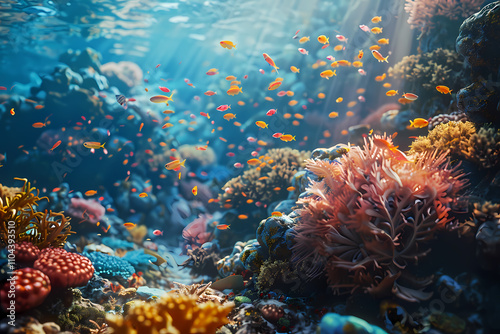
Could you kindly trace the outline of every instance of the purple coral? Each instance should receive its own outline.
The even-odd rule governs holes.
[[[429,153],[417,157],[416,161],[402,161],[395,158],[391,150],[374,146],[374,140],[385,140],[392,146],[391,138],[375,136],[365,140],[365,147],[353,147],[347,154],[333,162],[322,160],[308,160],[305,167],[321,178],[319,182],[312,181],[307,189],[310,195],[299,200],[301,217],[295,229],[296,235],[293,251],[296,259],[302,260],[307,259],[314,264],[307,273],[313,277],[325,272],[330,286],[337,293],[361,289],[377,296],[396,295],[411,302],[425,299],[431,296],[422,291],[431,280],[418,281],[410,277],[407,266],[415,263],[431,250],[424,242],[433,238],[437,230],[444,229],[453,219],[449,214],[451,201],[465,185],[461,172],[449,166],[445,154]]]
[[[466,18],[478,10],[484,1],[482,0],[406,0],[405,11],[410,14],[408,21],[412,29],[419,28],[423,31],[426,30],[431,30],[433,27],[433,17],[438,16],[442,16],[452,20],[456,20],[462,18]]]

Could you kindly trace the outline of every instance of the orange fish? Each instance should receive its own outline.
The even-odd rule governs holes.
[[[198,192],[197,186],[195,186],[192,188],[192,192],[194,196],[197,196]]]
[[[184,159],[181,163],[181,161],[177,159],[175,160],[170,162],[164,165],[167,170],[174,170],[181,167],[186,167],[184,166],[186,159]]]
[[[451,95],[452,90],[450,90],[447,86],[439,85],[441,86],[436,86],[436,90],[443,94],[449,94]]]
[[[282,216],[282,213],[278,211],[274,211],[270,214],[273,216],[280,217]]]
[[[138,196],[142,198],[147,197],[148,197],[148,194],[145,192],[143,192],[138,195]]]
[[[60,140],[56,142],[50,150],[51,151],[52,151],[60,145],[62,141]]]
[[[220,224],[216,226],[217,229],[222,230],[230,229],[230,225],[224,224]]]
[[[380,52],[376,50],[372,50],[372,54],[375,58],[376,59],[380,62],[383,62],[384,61],[388,63],[388,60],[387,60],[389,56],[385,57],[384,58]]]
[[[248,160],[247,163],[248,164],[252,166],[255,166],[260,164],[262,162],[258,159],[253,158],[253,159]]]
[[[289,134],[285,134],[281,136],[280,139],[285,142],[289,142],[293,140],[293,141],[297,140],[294,138],[296,137]]]
[[[46,123],[40,122],[35,122],[37,123],[33,123],[32,126],[35,128],[41,128],[46,126]]]
[[[264,53],[263,52],[263,56],[266,61],[270,66],[274,67],[274,68],[278,74],[278,72],[279,66],[278,68],[273,60],[268,54]]]
[[[10,113],[11,115],[15,115],[15,113],[14,108],[11,108]]]
[[[373,144],[377,147],[383,149],[388,149],[390,150],[397,149],[397,146],[395,146],[388,142],[387,140],[378,138],[374,138],[373,140]]]
[[[247,215],[241,214],[237,216],[239,220],[240,219],[246,219],[249,217]]]
[[[131,229],[135,227],[136,225],[136,224],[129,222],[125,223],[124,222],[123,226],[130,230]]]
[[[170,96],[162,95],[157,95],[150,98],[150,101],[154,103],[166,103],[167,107],[169,105],[168,101],[174,102],[173,98],[172,97],[174,93],[173,91],[172,94]]]
[[[410,101],[414,101],[419,98],[418,97],[416,94],[410,93],[405,93],[401,96],[404,98]]]
[[[422,128],[428,126],[429,122],[425,119],[421,118],[415,118],[412,122],[410,119],[410,126],[416,128]]]
[[[89,190],[84,193],[86,196],[92,196],[96,194],[98,192],[94,190]]]

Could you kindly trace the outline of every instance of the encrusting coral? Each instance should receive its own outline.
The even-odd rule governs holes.
[[[294,260],[312,260],[308,274],[313,277],[325,273],[330,287],[336,293],[362,290],[378,297],[393,295],[409,301],[419,301],[431,296],[422,290],[430,283],[430,279],[417,280],[411,277],[409,267],[431,251],[426,242],[434,237],[437,231],[444,229],[455,219],[448,214],[453,200],[466,184],[456,166],[451,168],[446,158],[447,152],[426,152],[413,161],[401,161],[393,157],[389,149],[379,148],[373,140],[385,140],[392,146],[391,137],[373,136],[365,140],[365,147],[353,147],[346,155],[329,163],[308,159],[306,169],[322,176],[321,181],[312,181],[307,189],[309,196],[299,199],[299,221],[295,228]]]
[[[294,174],[300,169],[304,167],[304,161],[311,153],[307,151],[300,151],[288,148],[280,148],[278,149],[270,149],[266,154],[259,157],[262,162],[259,166],[252,166],[242,174],[228,181],[222,188],[226,191],[219,195],[220,205],[226,208],[237,208],[243,205],[258,202],[267,203],[271,203],[287,197],[288,192],[286,188],[290,186],[290,181]]]
[[[39,191],[34,187],[25,179],[14,178],[25,182],[23,187],[11,197],[0,198],[0,245],[6,246],[8,237],[8,225],[9,221],[15,221],[15,238],[16,242],[27,241],[41,249],[48,247],[62,247],[65,243],[68,236],[73,233],[69,222],[69,218],[65,217],[63,213],[58,213],[50,211],[38,212],[35,209],[42,198],[39,197]],[[36,196],[34,193],[36,189]]]
[[[470,137],[469,144],[462,152],[468,159],[475,162],[485,168],[491,168],[497,166],[500,162],[500,130],[493,128],[482,127]]]
[[[150,334],[165,333],[176,334],[199,333],[215,333],[217,328],[229,322],[227,316],[233,307],[233,303],[227,303],[223,305],[213,302],[197,303],[198,295],[180,295],[173,293],[167,293],[155,303],[135,303],[130,309],[125,317],[119,315],[107,314],[106,318],[111,333],[128,334]]]

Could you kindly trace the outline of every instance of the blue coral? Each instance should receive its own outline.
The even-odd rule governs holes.
[[[98,252],[93,252],[91,253],[84,253],[84,256],[88,257],[91,261],[93,265],[95,270],[95,274],[109,279],[116,279],[124,283],[131,276],[135,273],[134,267],[127,261],[117,257]]]
[[[354,316],[344,316],[334,313],[327,313],[322,319],[320,324],[318,333],[323,334],[343,334],[347,333],[358,334],[387,334],[387,332],[376,326],[372,325],[365,321],[361,319]]]

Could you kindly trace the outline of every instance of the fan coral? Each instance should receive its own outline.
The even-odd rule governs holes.
[[[254,203],[259,201],[265,203],[271,203],[287,197],[288,192],[286,189],[290,184],[290,180],[297,171],[305,166],[304,161],[311,153],[307,151],[300,151],[288,148],[281,148],[279,149],[272,149],[265,155],[258,158],[263,162],[260,166],[251,167],[240,175],[228,181],[221,189],[227,189],[224,193],[219,195],[220,204],[226,208],[235,207],[237,208],[248,203]]]
[[[405,11],[410,14],[408,21],[412,29],[419,28],[423,31],[430,31],[434,26],[436,17],[440,16],[445,17],[451,20],[456,20],[466,18],[478,10],[483,2],[483,0],[406,0]]]
[[[461,152],[468,149],[470,139],[476,132],[476,128],[472,122],[451,121],[451,122],[440,124],[430,131],[427,136],[420,136],[411,143],[409,154],[411,155],[437,149],[444,151],[449,150],[450,154],[456,154],[461,155]]]
[[[417,281],[409,275],[409,265],[415,264],[431,250],[424,242],[433,238],[436,232],[445,228],[454,219],[449,214],[451,201],[466,184],[462,178],[463,174],[446,162],[447,153],[429,152],[423,154],[414,162],[400,161],[392,157],[388,149],[377,148],[373,139],[386,140],[392,145],[392,138],[375,136],[365,140],[365,147],[353,147],[347,154],[328,165],[320,161],[308,160],[305,168],[323,176],[322,181],[312,181],[307,189],[310,195],[298,200],[300,219],[295,229],[296,235],[293,249],[296,260],[312,259],[315,264],[307,272],[313,277],[325,272],[330,287],[337,293],[361,289],[379,297],[392,294],[409,301],[416,301],[429,298],[430,294],[423,292],[423,288],[430,283],[430,279]],[[410,287],[402,286],[406,281]]]
[[[16,242],[28,241],[41,249],[48,247],[62,247],[65,243],[68,236],[73,233],[69,222],[69,218],[66,218],[63,213],[58,213],[50,211],[40,212],[35,211],[39,201],[44,198],[38,197],[39,191],[35,188],[25,179],[14,178],[25,182],[21,191],[17,192],[13,197],[0,198],[0,245],[7,246],[8,227],[9,221],[15,221],[15,238]],[[36,190],[37,194],[32,193]]]
[[[397,79],[404,79],[405,83],[409,83],[411,85],[405,88],[411,88],[413,92],[422,87],[428,90],[435,89],[435,86],[440,85],[444,82],[450,83],[455,81],[453,76],[458,76],[461,71],[463,64],[459,56],[455,51],[439,48],[431,52],[421,54],[406,56],[399,62],[388,69],[388,75]]]
[[[215,333],[217,328],[229,322],[227,316],[234,306],[231,302],[223,305],[213,302],[197,303],[198,296],[192,295],[180,295],[169,293],[162,297],[155,303],[148,303],[134,304],[130,309],[125,317],[117,315],[107,314],[106,318],[109,326],[115,333],[126,334],[153,334],[162,332],[174,334],[195,333]]]

